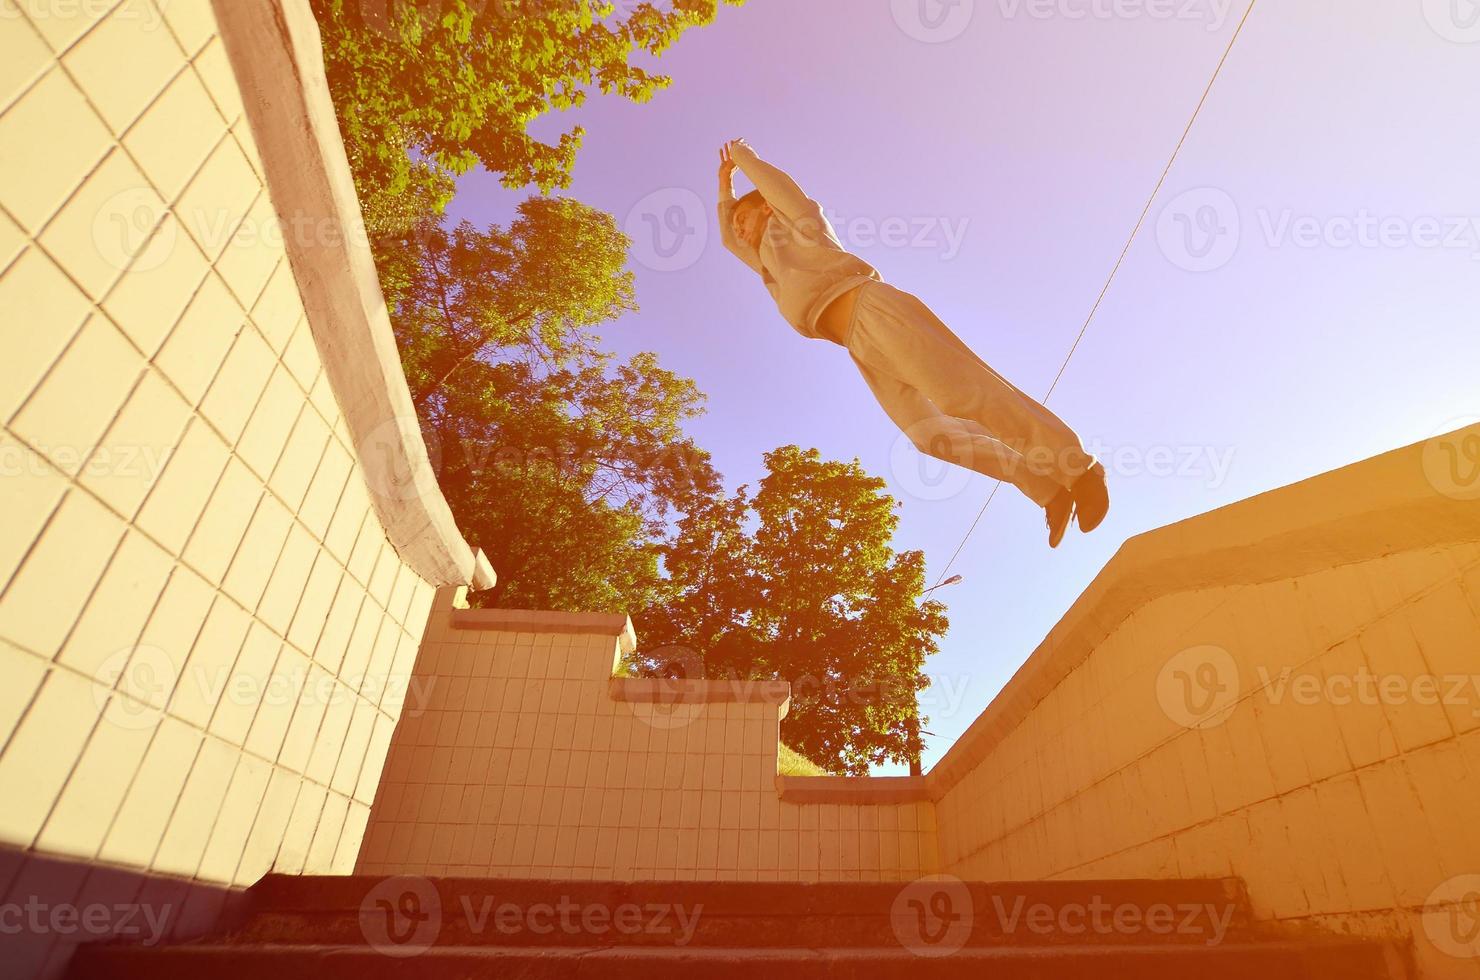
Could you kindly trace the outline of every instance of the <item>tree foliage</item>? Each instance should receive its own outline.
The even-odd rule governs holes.
[[[890,543],[897,524],[896,503],[884,490],[884,482],[851,463],[822,460],[818,452],[787,445],[765,455],[766,473],[753,496],[742,486],[733,496],[715,498],[682,519],[673,542],[662,550],[664,566],[679,586],[672,599],[641,614],[638,631],[649,651],[671,644],[690,647],[702,655],[705,673],[712,678],[791,680],[794,698],[782,730],[787,743],[832,772],[860,774],[885,761],[907,762],[916,749],[910,721],[916,712],[916,692],[925,686],[922,665],[948,627],[942,603],[920,600],[924,585],[924,558],[919,551],[895,553]],[[649,659],[638,668],[660,673],[666,665]]]
[[[703,398],[692,381],[662,368],[655,354],[641,353],[624,363],[600,349],[590,328],[633,307],[631,273],[624,270],[628,242],[609,215],[564,198],[531,198],[507,228],[434,227],[418,238],[416,270],[392,318],[407,376],[444,494],[465,536],[485,549],[499,574],[499,587],[476,598],[482,604],[557,609],[636,609],[661,600],[666,583],[659,569],[660,548],[677,512],[718,491],[719,479],[705,454],[683,432],[683,423],[701,412]]]
[[[513,189],[533,184],[546,192],[567,186],[584,131],[574,126],[548,144],[529,134],[529,123],[548,112],[581,106],[592,91],[643,102],[672,81],[632,63],[635,54],[661,55],[688,29],[713,21],[719,0],[671,0],[665,4],[568,0],[310,0],[322,34],[327,77],[362,204],[373,237],[404,235],[428,214],[439,214],[453,193],[453,178],[481,164]]]

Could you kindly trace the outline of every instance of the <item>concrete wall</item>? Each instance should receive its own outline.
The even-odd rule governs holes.
[[[932,773],[943,872],[978,879],[1237,876],[1246,880],[1257,913],[1274,921],[1412,938],[1423,977],[1480,977],[1475,896],[1480,888],[1480,518],[1473,496],[1428,478],[1419,445],[1159,531],[1128,544],[982,718]]]
[[[934,871],[936,862],[932,806],[924,799],[866,804],[831,802],[799,804],[782,800],[776,773],[779,722],[786,709],[789,685],[770,683],[734,687],[718,682],[687,682],[673,689],[684,701],[662,704],[662,685],[611,677],[616,660],[634,641],[625,616],[454,610],[446,589],[431,617],[415,673],[417,711],[408,710],[398,727],[357,870],[362,873],[621,879],[775,880],[909,880]]]
[[[1423,977],[1476,977],[1480,946],[1469,932],[1480,876],[1480,478],[1463,488],[1443,479],[1443,448],[1480,438],[1480,427],[1413,446],[1130,540],[938,766],[923,779],[774,779],[779,694],[759,688],[746,703],[650,704],[651,682],[609,680],[614,661],[631,637],[623,617],[435,610],[416,668],[421,711],[402,717],[358,867],[359,872],[617,878],[901,879],[938,871],[973,880],[1241,876],[1261,917],[1283,924],[1412,939]]]
[[[378,420],[363,406],[407,393],[373,380],[348,388],[336,381],[334,353],[353,329],[306,300],[300,286],[317,253],[342,260],[354,241],[325,244],[295,233],[283,155],[314,155],[268,127],[275,146],[262,154],[261,99],[247,103],[210,2],[0,0],[0,513],[0,844],[25,852],[224,884],[247,884],[267,872],[348,872],[353,866],[438,578],[387,540],[383,454],[356,451]],[[307,4],[237,4],[308,46]],[[328,263],[308,279],[375,310],[379,291]],[[313,92],[314,63],[277,74],[290,93]],[[6,862],[0,892],[30,888],[21,864]],[[295,131],[304,146],[325,127],[326,98],[318,98],[315,124]],[[259,46],[265,66],[292,54],[287,38]],[[354,230],[356,209],[317,215],[335,228]],[[347,184],[341,150],[323,165]],[[393,381],[399,363],[377,359],[372,366]],[[442,550],[472,563],[459,537]]]

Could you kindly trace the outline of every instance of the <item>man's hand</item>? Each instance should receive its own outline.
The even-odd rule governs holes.
[[[720,148],[720,161],[719,176],[721,199],[726,200],[734,200],[733,174],[738,167],[730,153],[731,143],[727,142]]]

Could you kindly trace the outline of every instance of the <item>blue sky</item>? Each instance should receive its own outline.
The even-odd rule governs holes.
[[[944,470],[903,444],[840,347],[800,338],[780,319],[758,279],[720,247],[712,213],[718,145],[742,135],[826,207],[845,242],[895,284],[921,296],[984,360],[1037,396],[1053,381],[1249,0],[921,0],[752,0],[688,35],[657,63],[675,84],[644,106],[604,98],[535,126],[548,135],[579,121],[588,131],[568,195],[614,214],[632,236],[640,311],[604,327],[603,337],[619,354],[650,350],[709,394],[708,414],[690,427],[732,487],[758,479],[763,452],[793,442],[884,476],[902,505],[896,548],[925,550],[934,582],[992,487],[986,477]],[[1109,464],[1113,509],[1101,529],[1049,551],[1039,511],[1009,487],[999,494],[951,571],[965,580],[935,594],[949,603],[952,630],[927,668],[934,677],[927,765],[970,723],[1128,537],[1461,425],[1480,414],[1480,181],[1480,134],[1472,110],[1480,79],[1480,24],[1462,0],[1311,0],[1295,6],[1259,3],[1118,277],[1050,403]],[[454,216],[505,223],[522,197],[478,172],[461,180]]]

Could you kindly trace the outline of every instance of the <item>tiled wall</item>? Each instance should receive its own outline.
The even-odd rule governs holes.
[[[775,778],[779,716],[775,703],[652,704],[613,700],[608,689],[619,643],[612,630],[598,634],[451,628],[451,590],[441,591],[415,671],[415,710],[409,705],[397,730],[359,863],[359,872],[621,879],[777,880],[906,880],[932,872],[936,865],[933,808],[928,802],[884,805],[794,804],[779,801]]]
[[[1480,977],[1480,949],[1460,953],[1462,934],[1449,932],[1449,914],[1470,915],[1480,870],[1480,546],[1469,544],[1404,552],[1278,581],[1180,593],[1147,603],[1108,636],[986,758],[937,802],[943,870],[968,879],[1241,876],[1262,916],[1412,936],[1424,977]]]
[[[0,0],[0,540],[0,842],[11,847],[214,882],[246,884],[269,870],[331,872],[352,869],[433,593],[388,545],[304,313],[230,66],[207,0]]]

